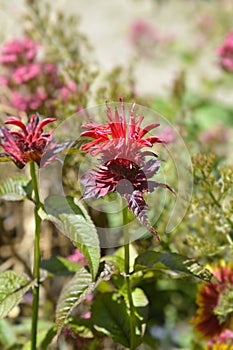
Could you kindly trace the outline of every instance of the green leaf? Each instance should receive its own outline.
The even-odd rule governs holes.
[[[133,303],[137,313],[137,315],[141,322],[145,324],[148,314],[148,300],[144,292],[141,288],[137,288],[132,291],[132,293]]]
[[[94,280],[98,270],[100,259],[100,249],[99,240],[98,236],[97,231],[89,215],[83,205],[79,202],[70,197],[56,196],[51,196],[46,199],[44,207],[46,215],[42,214],[43,218],[46,218],[54,223],[74,244],[77,248],[85,257],[88,261],[92,275]]]
[[[111,293],[103,293],[98,296],[93,305],[92,310],[92,318],[94,326],[97,330],[112,338],[115,341],[121,344],[126,347],[129,347],[130,343],[130,318],[128,310],[127,305],[123,297],[117,294],[115,294]],[[139,343],[140,341],[140,337],[136,336],[136,342]]]
[[[39,350],[47,350],[48,348],[48,346],[52,341],[56,335],[57,331],[57,327],[55,326],[54,326],[48,330],[41,342],[39,348]]]
[[[4,319],[0,320],[0,344],[4,345],[8,347],[12,345],[16,342],[16,337],[12,326],[7,319]]]
[[[68,317],[74,308],[82,301],[93,291],[96,283],[92,282],[92,277],[90,273],[86,269],[82,267],[79,271],[77,271],[73,278],[64,286],[61,293],[57,304],[56,315],[56,321],[58,329],[58,332],[60,332],[65,324]]]
[[[11,177],[5,180],[0,183],[0,199],[4,200],[13,201],[19,201],[28,198],[28,193],[31,181],[25,176],[23,175],[16,175],[18,176]]]
[[[22,299],[24,294],[32,287],[35,282],[33,281],[29,283],[28,278],[24,275],[19,275],[12,271],[7,271],[0,274],[0,318],[4,318]]]
[[[79,335],[80,337],[87,338],[93,338],[94,336],[92,327],[93,327],[92,321],[91,318],[86,319],[84,318],[77,318],[69,317],[68,323],[67,325],[74,333]]]
[[[136,258],[135,263],[134,270],[137,271],[144,270],[150,268],[157,269],[155,268],[162,269],[168,269],[175,272],[182,273],[188,275],[192,275],[205,281],[210,282],[213,276],[213,274],[198,263],[193,259],[189,259],[183,256],[176,253],[171,253],[169,252],[163,253],[151,251],[148,251],[143,253]]]
[[[133,290],[132,295],[133,299],[133,303],[136,308],[139,307],[146,307],[148,304],[148,300],[145,294],[141,288],[137,288]]]
[[[65,258],[58,256],[42,261],[40,267],[45,270],[55,275],[72,275],[80,269],[81,265]]]

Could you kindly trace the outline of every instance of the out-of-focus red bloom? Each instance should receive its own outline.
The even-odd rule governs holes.
[[[209,341],[208,342],[206,348],[206,350],[233,350],[233,331],[227,329],[217,337],[215,337]]]
[[[217,49],[217,53],[219,57],[219,63],[221,67],[225,70],[229,72],[233,72],[233,32],[232,30],[226,37],[224,42],[222,46],[221,46]]]
[[[191,322],[195,325],[195,329],[202,338],[210,339],[221,334],[225,330],[231,325],[232,321],[231,317],[227,317],[226,320],[221,320],[218,316],[214,311],[218,305],[220,298],[222,294],[228,287],[233,285],[233,266],[224,264],[212,268],[212,272],[215,277],[219,282],[207,283],[203,285],[199,286],[197,297],[197,303],[198,305],[197,314]]]
[[[82,126],[88,131],[81,133],[81,136],[90,137],[95,140],[86,143],[80,148],[94,156],[99,155],[100,157],[101,165],[96,169],[89,171],[80,179],[85,188],[82,199],[85,199],[94,197],[98,198],[104,196],[108,193],[116,191],[127,201],[130,210],[147,229],[159,239],[157,232],[151,226],[147,214],[148,207],[143,196],[146,193],[150,193],[159,187],[163,187],[173,191],[168,185],[148,179],[153,177],[158,171],[160,166],[160,161],[156,159],[146,160],[147,155],[154,158],[157,156],[153,152],[142,150],[146,147],[150,148],[156,143],[166,143],[165,138],[161,138],[157,136],[144,136],[150,131],[159,126],[159,123],[154,123],[141,128],[144,117],[142,116],[137,119],[135,114],[133,105],[130,111],[130,120],[128,126],[126,121],[124,105],[121,101],[121,115],[115,107],[114,116],[108,104],[107,108],[108,124],[104,124],[90,123]]]
[[[5,127],[0,127],[0,146],[7,152],[0,155],[2,157],[8,157],[13,160],[18,167],[22,168],[29,162],[33,161],[40,165],[40,162],[46,147],[49,145],[52,136],[52,132],[48,133],[44,133],[43,130],[44,126],[56,120],[56,118],[47,118],[41,121],[39,114],[37,113],[32,115],[28,124],[26,126],[19,118],[13,117],[9,117],[5,124],[17,126],[21,129],[20,131],[10,130]]]

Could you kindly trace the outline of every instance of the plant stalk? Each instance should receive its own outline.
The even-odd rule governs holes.
[[[129,305],[130,311],[130,350],[135,350],[136,347],[135,342],[135,312],[132,295],[132,291],[130,281],[130,253],[129,234],[127,225],[128,223],[128,208],[123,201],[123,207],[122,212],[123,222],[124,244],[124,261],[125,275]]]
[[[34,200],[35,206],[34,211],[35,229],[34,252],[34,263],[33,276],[35,280],[35,286],[33,290],[32,318],[31,335],[31,350],[36,350],[38,321],[39,303],[40,276],[40,239],[41,223],[41,219],[39,215],[38,216],[38,211],[40,207],[40,199],[39,194],[37,177],[36,170],[36,166],[35,162],[30,162],[30,171],[32,183],[32,186],[34,194]]]

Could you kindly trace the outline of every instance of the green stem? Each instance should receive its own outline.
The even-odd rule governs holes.
[[[41,219],[38,214],[38,211],[41,203],[40,202],[38,186],[37,179],[35,162],[30,162],[30,171],[32,182],[32,186],[34,193],[34,200],[35,206],[34,210],[35,228],[34,252],[34,265],[33,276],[35,280],[35,286],[33,290],[32,318],[31,335],[31,350],[36,350],[37,334],[38,317],[39,305],[39,298],[40,276],[40,237],[41,223]]]
[[[128,222],[128,208],[125,204],[125,202],[123,202],[123,206],[122,213],[123,221],[124,243],[124,259],[125,275],[127,290],[129,304],[130,310],[130,350],[134,350],[136,348],[135,341],[135,311],[133,302],[131,286],[130,281],[130,253],[129,234],[127,226]]]

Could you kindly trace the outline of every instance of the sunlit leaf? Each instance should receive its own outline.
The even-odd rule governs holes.
[[[100,248],[98,235],[95,227],[89,215],[84,207],[80,202],[76,201],[76,202],[70,197],[54,196],[50,196],[45,201],[45,208],[46,216],[42,214],[43,218],[46,218],[51,221],[58,226],[59,230],[67,236],[74,244],[77,248],[85,257],[88,261],[92,274],[94,280],[98,270],[100,258]]]
[[[22,175],[18,175],[13,177],[8,178],[0,183],[0,199],[11,201],[19,201],[27,198],[31,191],[30,190],[30,186],[31,182],[26,176]]]
[[[56,321],[58,329],[58,332],[60,332],[64,325],[68,317],[74,308],[90,294],[94,290],[95,286],[95,282],[92,282],[92,277],[90,273],[86,269],[82,267],[64,287],[61,293],[57,304],[56,315]]]
[[[0,318],[4,318],[22,299],[25,293],[34,285],[34,281],[30,282],[25,275],[20,275],[12,271],[7,271],[0,274]]]
[[[175,272],[194,276],[199,278],[205,281],[210,282],[213,276],[211,272],[202,266],[197,262],[193,259],[189,259],[183,256],[176,253],[171,253],[169,252],[163,253],[151,251],[147,251],[138,256],[135,261],[135,268],[134,266],[135,271],[144,270],[148,268],[155,268],[168,269]]]

